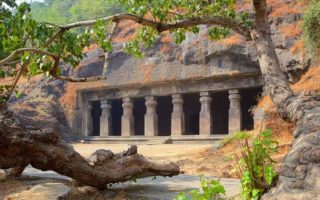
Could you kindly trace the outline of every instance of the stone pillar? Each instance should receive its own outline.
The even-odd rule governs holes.
[[[231,134],[237,131],[240,131],[242,127],[241,128],[242,117],[240,99],[241,101],[241,97],[239,93],[239,90],[235,89],[233,90],[229,90],[229,98],[230,102],[229,113],[229,134]]]
[[[183,110],[183,99],[181,94],[173,94],[172,97],[173,111],[171,117],[171,135],[174,136],[180,136],[184,134],[185,132],[185,118]]]
[[[211,105],[212,99],[209,93],[210,92],[200,92],[200,96],[201,108],[200,114],[199,129],[200,129],[199,134],[201,136],[210,136],[211,134],[212,127],[211,112]]]
[[[145,131],[145,136],[157,136],[158,134],[158,117],[156,111],[157,102],[154,96],[149,96],[145,98],[146,100],[145,104],[146,106],[146,112],[144,121]]]
[[[92,135],[93,127],[92,128],[93,124],[92,126],[93,121],[92,116],[92,107],[91,103],[88,102],[85,106],[84,110],[83,121],[83,126],[84,136],[88,136]]]
[[[134,124],[133,107],[133,103],[131,98],[125,98],[124,97],[122,106],[123,108],[123,114],[121,120],[121,136],[128,137],[134,135]]]
[[[108,100],[101,100],[101,105],[102,113],[100,119],[100,136],[106,137],[111,135],[112,127],[111,129],[112,125],[111,108],[111,106]]]

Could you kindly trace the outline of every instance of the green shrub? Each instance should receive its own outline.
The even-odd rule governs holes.
[[[319,55],[320,43],[320,0],[315,0],[311,1],[310,6],[307,10],[304,15],[303,32],[303,37],[308,51],[310,55],[315,56],[315,55]]]
[[[262,195],[270,189],[275,180],[277,176],[273,165],[274,163],[271,157],[271,154],[277,151],[278,143],[272,139],[272,135],[271,130],[267,130],[260,133],[252,139],[252,136],[246,132],[241,132],[235,133],[233,138],[238,144],[240,148],[240,155],[234,153],[233,158],[237,164],[235,170],[241,178],[241,187],[242,185],[241,199],[250,200],[255,200],[259,199]]]
[[[201,181],[201,185],[203,193],[201,193],[197,190],[193,190],[188,194],[181,192],[173,199],[175,200],[218,200],[222,199],[221,196],[221,195],[225,195],[225,190],[223,185],[217,180],[210,180],[202,179]]]

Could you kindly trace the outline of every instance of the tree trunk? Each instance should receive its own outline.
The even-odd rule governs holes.
[[[320,199],[320,99],[319,95],[308,93],[294,94],[289,85],[289,82],[280,68],[280,64],[272,41],[270,27],[268,21],[267,5],[266,0],[253,0],[256,13],[256,25],[255,29],[251,31],[251,36],[255,43],[259,57],[259,62],[264,82],[266,92],[270,96],[277,107],[279,114],[285,119],[296,122],[296,128],[294,132],[295,140],[292,148],[284,159],[279,172],[279,180],[276,188],[264,195],[262,199],[277,199],[281,200],[300,199]]]
[[[126,151],[118,154],[114,154],[110,151],[101,149],[92,154],[89,159],[86,159],[76,152],[73,147],[60,140],[58,134],[36,130],[34,131],[27,131],[10,113],[2,111],[0,115],[0,169],[9,169],[11,175],[14,176],[20,175],[25,167],[29,164],[36,168],[44,171],[48,170],[52,170],[60,174],[73,178],[83,184],[88,185],[102,189],[107,187],[109,183],[123,182],[128,180],[153,176],[173,176],[179,174],[179,166],[173,163],[165,164],[156,163],[145,158],[137,153],[137,146],[132,146]]]

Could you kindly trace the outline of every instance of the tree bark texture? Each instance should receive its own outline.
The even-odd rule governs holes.
[[[24,128],[10,113],[2,110],[0,117],[0,168],[9,170],[10,175],[15,176],[20,175],[25,167],[30,164],[35,168],[45,171],[52,170],[58,173],[72,178],[83,184],[99,188],[100,189],[106,188],[109,183],[123,182],[128,180],[153,176],[173,176],[179,174],[179,166],[173,163],[163,164],[157,163],[147,159],[137,153],[137,146],[130,147],[127,151],[117,154],[110,151],[101,149],[96,151],[87,159],[83,157],[74,150],[72,146],[67,144],[59,138],[58,134],[39,130],[29,131]]]
[[[285,119],[295,122],[297,126],[294,132],[295,140],[291,149],[284,159],[279,172],[279,180],[277,186],[268,193],[264,195],[262,199],[276,199],[280,200],[301,199],[320,199],[320,96],[316,94],[303,92],[299,94],[294,94],[289,85],[289,82],[284,74],[280,69],[280,65],[271,37],[266,0],[253,0],[256,13],[256,25],[255,29],[251,31],[251,36],[255,43],[259,57],[259,62],[264,82],[266,92],[270,96],[277,107],[279,114]]]

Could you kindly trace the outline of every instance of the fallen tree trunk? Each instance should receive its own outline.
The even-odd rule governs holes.
[[[58,134],[39,130],[29,131],[24,128],[11,114],[6,111],[2,111],[0,115],[0,169],[9,169],[11,175],[16,176],[20,175],[25,167],[30,164],[35,168],[45,171],[52,170],[58,173],[72,178],[83,184],[92,186],[101,189],[106,188],[109,183],[125,182],[124,181],[152,176],[173,176],[179,174],[179,166],[173,163],[165,164],[160,164],[147,159],[137,153],[137,146],[132,146],[126,151],[118,154],[114,154],[108,150],[98,150],[90,156],[87,160],[74,150],[72,146],[67,144],[59,138]]]

